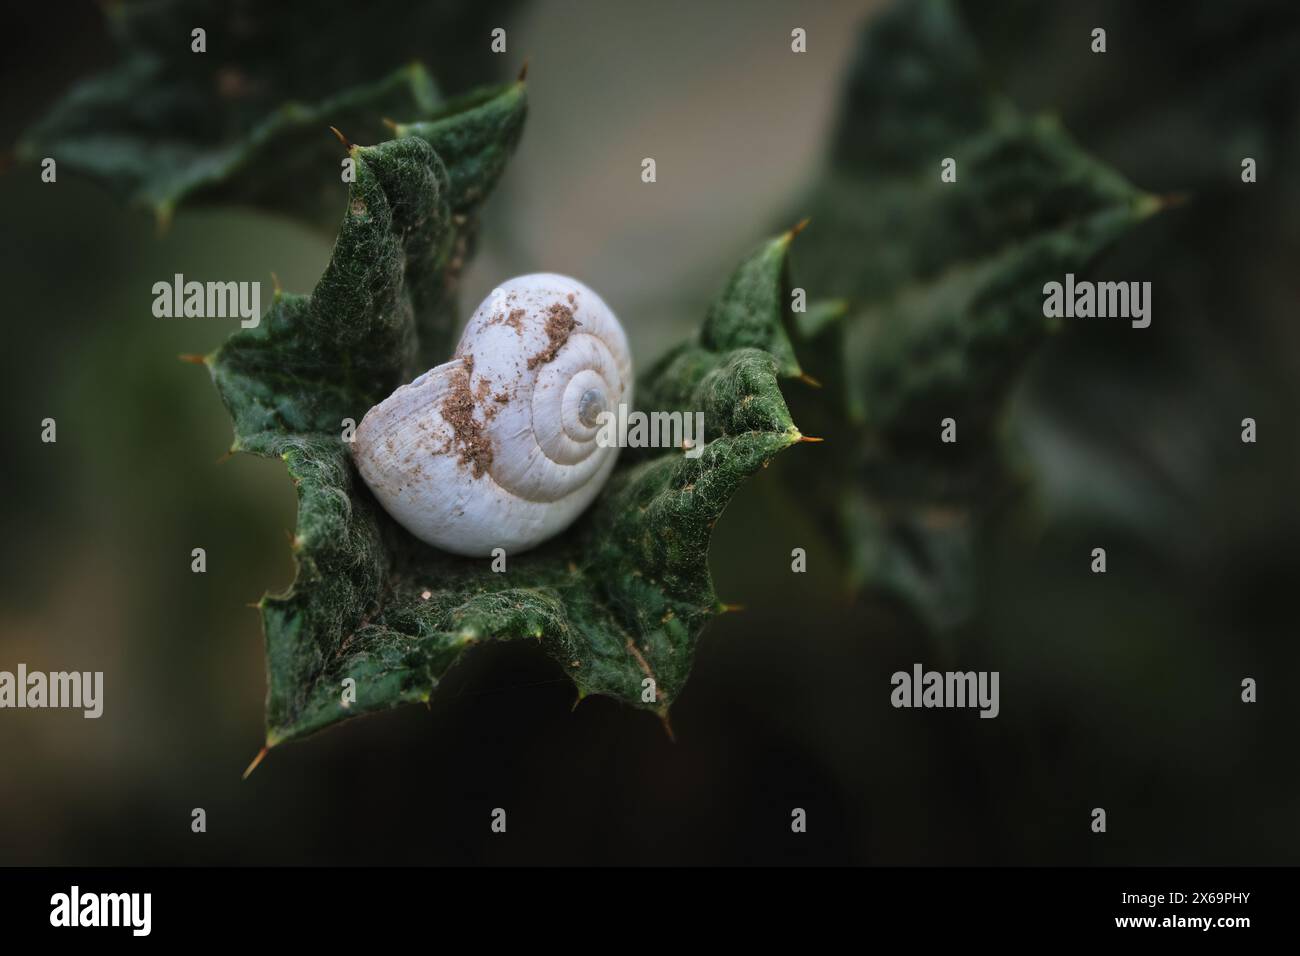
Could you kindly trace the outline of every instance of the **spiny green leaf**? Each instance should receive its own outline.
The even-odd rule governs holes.
[[[505,87],[484,88],[450,101],[427,120],[398,126],[398,136],[415,136],[429,142],[447,165],[451,176],[450,197],[451,209],[459,213],[476,208],[500,177],[521,136],[527,109],[523,78]]]
[[[316,432],[341,433],[345,417],[358,422],[367,409],[394,389],[414,369],[417,309],[431,294],[428,280],[437,276],[448,254],[451,232],[446,169],[432,148],[419,139],[406,138],[367,148],[353,148],[357,178],[329,265],[311,297],[279,293],[259,326],[235,333],[210,359],[214,378],[236,424],[236,447],[260,452],[272,448],[275,436]]]
[[[358,423],[366,411],[416,372],[445,359],[450,354],[459,277],[470,250],[478,205],[489,194],[518,139],[527,104],[522,83],[490,91],[479,103],[446,115],[440,129],[461,144],[460,155],[474,166],[475,175],[460,172],[460,206],[452,207],[453,191],[444,161],[421,136],[411,135],[370,147],[353,147],[356,178],[328,268],[311,297],[279,293],[258,327],[237,332],[209,359],[215,379],[236,423],[235,449],[260,450],[276,435],[321,432],[340,434],[346,417]],[[478,199],[465,199],[465,190],[472,190]],[[476,160],[490,154],[491,163]]]
[[[773,315],[784,317],[790,307],[785,297],[788,286],[786,279],[786,254],[796,229],[771,241],[750,258],[733,274],[726,290],[709,311],[699,338],[703,347],[716,349],[724,342],[728,348],[751,347],[763,349],[772,354],[782,375],[793,376],[800,374],[800,369],[787,333],[785,322],[773,323],[769,317]]]
[[[420,343],[420,364],[426,369],[448,358],[458,321],[455,308],[461,272],[476,250],[479,209],[499,180],[520,139],[528,109],[525,83],[522,76],[514,83],[480,89],[446,104],[431,121],[397,126],[397,134],[427,141],[444,161],[448,174],[447,203],[452,214],[453,238],[445,265],[433,272],[417,275],[414,281],[426,288],[416,309]]]
[[[119,64],[78,84],[18,144],[18,154],[29,161],[52,156],[61,166],[97,179],[120,196],[150,208],[164,221],[181,202],[239,202],[328,224],[338,221],[332,207],[339,180],[338,146],[327,131],[332,124],[358,143],[384,139],[383,117],[415,120],[438,115],[440,95],[418,59],[433,61],[444,78],[466,73],[452,24],[471,30],[500,3],[467,14],[448,2],[424,3],[413,10],[395,0],[377,0],[364,10],[297,0],[272,5],[220,0],[125,0],[104,7],[120,55]],[[311,23],[311,35],[288,42],[284,23]],[[191,30],[205,29],[206,52],[193,52]]]
[[[811,421],[849,454],[835,456],[833,467],[797,475],[801,500],[828,503],[821,520],[844,546],[853,583],[898,594],[938,629],[964,620],[973,604],[971,540],[980,510],[1005,497],[1014,482],[1003,470],[995,429],[1018,372],[1056,325],[1042,316],[1042,284],[1083,268],[1160,204],[1081,151],[1051,118],[1025,118],[990,92],[977,50],[946,0],[899,3],[865,30],[849,82],[829,171],[810,199],[810,240],[794,255],[796,275],[812,296],[848,299],[849,313],[843,322],[804,321],[800,351],[809,372],[829,385]],[[941,420],[957,420],[958,444],[939,443]],[[941,181],[941,162],[956,159],[957,182]]]
[[[675,351],[640,387],[662,410],[703,411],[709,441],[697,458],[670,449],[643,456],[625,454],[599,499],[569,531],[531,552],[510,556],[506,573],[494,573],[489,563],[448,555],[414,540],[379,507],[358,477],[341,437],[341,418],[359,419],[369,407],[411,375],[421,286],[448,269],[448,238],[455,234],[455,182],[475,188],[465,168],[450,176],[429,141],[462,144],[450,151],[491,184],[501,163],[472,159],[489,155],[492,135],[474,137],[441,123],[400,127],[407,137],[355,151],[358,175],[330,264],[311,296],[280,295],[260,328],[237,332],[208,362],[236,423],[237,447],[283,458],[297,487],[299,510],[294,546],[299,571],[290,592],[262,599],[269,674],[267,745],[301,737],[348,717],[427,698],[466,649],[487,640],[536,640],[572,679],[580,695],[606,694],[665,718],[687,679],[700,631],[722,608],[712,588],[707,559],[711,529],[741,481],[799,438],[777,383],[782,364],[774,354],[751,343],[784,343],[783,356],[791,355],[786,334],[785,256],[789,235],[767,243],[737,271],[710,312],[708,335]],[[490,126],[513,143],[512,121]],[[348,677],[356,682],[355,702],[342,693]],[[502,107],[490,97],[478,109]]]

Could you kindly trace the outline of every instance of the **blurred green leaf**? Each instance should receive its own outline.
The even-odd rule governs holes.
[[[795,259],[796,274],[811,296],[849,300],[844,321],[802,322],[806,337],[799,347],[808,371],[828,384],[812,423],[845,452],[814,473],[797,475],[801,498],[823,505],[822,521],[844,547],[853,587],[875,587],[903,598],[935,629],[951,628],[966,618],[975,600],[971,540],[982,511],[1003,501],[1016,485],[999,452],[997,424],[1018,373],[1056,325],[1042,315],[1042,284],[1082,270],[1103,250],[1160,205],[1080,150],[1051,118],[1025,118],[989,91],[976,49],[950,4],[941,0],[898,4],[866,29],[849,79],[829,169],[809,201],[813,227]],[[956,420],[957,444],[939,442],[943,419]],[[942,162],[955,159],[956,182],[941,181]]]
[[[998,80],[1019,102],[1048,104],[1103,157],[1136,181],[1158,185],[1163,192],[1231,192],[1240,187],[1240,160],[1248,155],[1258,161],[1261,180],[1285,169],[1300,142],[1296,132],[1300,109],[1300,5],[1272,0],[1188,4],[1174,12],[1162,5],[1113,0],[1096,0],[1086,5],[1043,4],[1032,0],[1007,0],[997,4],[960,0],[959,6]],[[1110,47],[1102,57],[1088,53],[1092,28],[1105,27]]]
[[[491,2],[468,12],[451,2],[409,4],[383,0],[359,8],[297,0],[275,4],[222,0],[126,0],[104,6],[109,27],[121,54],[117,65],[76,85],[18,144],[18,154],[29,161],[52,156],[61,166],[96,179],[127,200],[150,208],[164,222],[182,202],[239,202],[331,226],[337,221],[338,148],[327,127],[336,126],[357,143],[385,139],[384,117],[417,120],[437,115],[441,97],[420,61],[432,62],[445,81],[459,82],[475,71],[465,67],[466,36],[486,32],[486,20],[511,5]],[[206,52],[193,52],[192,30],[204,29]],[[286,24],[295,24],[291,40],[286,37]]]

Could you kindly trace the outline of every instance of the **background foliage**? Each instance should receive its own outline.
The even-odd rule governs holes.
[[[1024,115],[1055,111],[1081,147],[1154,196],[1187,191],[1190,201],[1147,221],[1085,270],[1092,276],[1153,280],[1156,320],[1144,333],[1114,326],[1068,328],[1032,360],[1010,397],[1003,434],[1036,479],[1027,498],[994,505],[992,532],[975,550],[976,614],[958,630],[936,636],[909,605],[881,593],[846,599],[838,551],[799,485],[791,451],[744,488],[717,525],[711,562],[719,596],[746,609],[713,622],[673,715],[675,745],[645,716],[604,699],[573,706],[572,685],[526,643],[487,648],[454,671],[431,706],[352,723],[306,746],[285,748],[242,785],[237,778],[262,736],[264,665],[255,601],[269,582],[289,583],[295,501],[280,464],[240,456],[215,467],[230,435],[224,409],[173,356],[218,345],[228,331],[203,320],[157,321],[147,311],[149,285],[170,274],[265,280],[273,267],[288,290],[308,291],[328,261],[328,241],[281,218],[248,212],[181,211],[161,244],[150,221],[69,174],[50,188],[17,164],[0,181],[12,222],[1,262],[14,316],[2,377],[11,455],[5,468],[2,657],[35,667],[105,669],[110,709],[98,723],[69,714],[10,714],[0,725],[0,745],[22,771],[0,781],[4,862],[466,862],[471,861],[1296,862],[1294,708],[1280,683],[1300,662],[1288,628],[1290,584],[1300,567],[1291,494],[1300,466],[1285,434],[1297,408],[1294,323],[1297,193],[1285,173],[1295,152],[1295,11],[1287,4],[1192,4],[1175,19],[1154,5],[1104,4],[960,7],[997,85]],[[867,5],[809,13],[810,54],[788,55],[788,14],[772,3],[693,13],[689,36],[678,28],[686,8],[576,12],[589,32],[545,4],[507,15],[513,51],[532,56],[530,125],[558,135],[527,138],[485,214],[478,274],[466,277],[466,300],[477,301],[495,277],[547,266],[591,279],[627,320],[641,367],[697,324],[728,271],[804,193],[785,170],[822,182],[814,167]],[[10,130],[28,129],[68,85],[113,61],[96,9],[47,12],[20,10],[0,95]],[[919,660],[933,667],[1000,668],[1004,710],[996,722],[889,708],[888,674]],[[669,162],[653,197],[599,170],[636,169],[649,135]],[[511,840],[492,842],[485,823],[491,806],[511,808]],[[813,430],[814,394],[788,389],[794,422]],[[1084,555],[1104,537],[1112,565],[1104,579],[1087,574]],[[1081,820],[1097,804],[1111,811],[1107,840],[1092,840]],[[1104,20],[1112,50],[1099,62],[1081,38]],[[813,824],[805,839],[788,834],[789,807],[806,806]],[[1240,184],[1239,153],[1258,152],[1260,183]],[[1241,446],[1237,423],[1248,413],[1260,421],[1261,444]],[[405,66],[412,31],[392,30],[393,71]],[[38,447],[36,422],[57,416],[59,445]],[[191,807],[208,808],[211,840],[189,834]],[[1260,704],[1238,704],[1239,678],[1260,678]],[[189,574],[189,548],[209,547],[209,575]],[[791,547],[809,549],[810,573],[789,574]],[[485,826],[416,827],[412,821],[481,819]],[[750,160],[710,165],[738,141]],[[823,121],[821,136],[791,135],[792,124]]]

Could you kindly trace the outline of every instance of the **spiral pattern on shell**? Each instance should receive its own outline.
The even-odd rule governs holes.
[[[359,471],[385,509],[420,540],[458,554],[483,557],[499,547],[511,554],[530,548],[567,527],[596,497],[613,467],[619,449],[598,443],[601,411],[616,414],[619,404],[632,401],[631,360],[625,334],[613,313],[595,292],[575,279],[553,274],[532,274],[501,284],[473,314],[451,360],[421,375],[369,411],[358,428],[353,451]]]

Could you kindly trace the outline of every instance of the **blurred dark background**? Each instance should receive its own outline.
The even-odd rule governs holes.
[[[1009,504],[978,556],[980,614],[957,633],[931,638],[907,608],[871,595],[845,599],[837,558],[780,479],[790,454],[835,454],[835,444],[794,448],[744,487],[716,528],[711,565],[720,597],[745,607],[708,628],[667,739],[657,719],[599,698],[573,706],[572,686],[535,647],[483,647],[452,672],[430,704],[356,721],[275,751],[246,782],[239,775],[261,744],[265,676],[259,615],[246,605],[290,582],[294,494],[280,462],[224,455],[231,426],[205,373],[175,356],[211,350],[234,326],[212,319],[154,319],[150,285],[177,272],[310,289],[328,257],[329,240],[293,222],[243,210],[180,210],[168,233],[70,172],[46,186],[33,166],[12,165],[0,179],[5,220],[0,272],[8,303],[0,392],[4,397],[0,668],[104,670],[106,713],[0,711],[0,863],[1300,863],[1294,587],[1299,579],[1297,409],[1300,193],[1295,184],[1300,30],[1291,4],[969,4],[970,19],[1010,95],[1023,107],[1057,112],[1078,140],[1146,190],[1189,200],[1133,232],[1089,274],[1154,282],[1154,325],[1140,334],[1113,322],[1072,326],[1039,356],[1012,403],[1007,435],[1039,476],[1031,495]],[[444,89],[511,74],[530,56],[530,114],[522,146],[487,212],[464,314],[502,277],[542,269],[573,273],[599,290],[625,321],[640,369],[694,327],[729,269],[815,179],[856,35],[878,4],[550,2],[503,7],[510,54],[492,57],[486,35],[466,35],[450,77],[430,63]],[[98,7],[74,3],[10,9],[0,107],[10,144],[75,81],[114,61]],[[1001,715],[891,709],[889,675],[913,664],[1001,671]],[[1080,40],[1095,24],[1109,28],[1104,68]],[[652,196],[635,176],[642,156],[656,156],[659,179]],[[315,43],[310,23],[286,24],[288,43]],[[788,54],[792,26],[808,29],[808,55]],[[1109,573],[1089,574],[1089,551],[1107,547]],[[491,808],[508,810],[508,835],[489,833]],[[1240,183],[1243,155],[1259,160],[1259,183]],[[809,550],[808,574],[789,573],[794,546]],[[194,546],[207,548],[208,574],[189,572]],[[790,834],[794,806],[808,810],[808,834]],[[1089,812],[1106,807],[1109,832],[1092,835]],[[39,442],[44,417],[58,419],[58,444]],[[1242,445],[1239,421],[1259,422],[1259,443]],[[1259,703],[1240,703],[1240,681],[1258,680]],[[207,810],[208,833],[190,833],[192,808]]]

